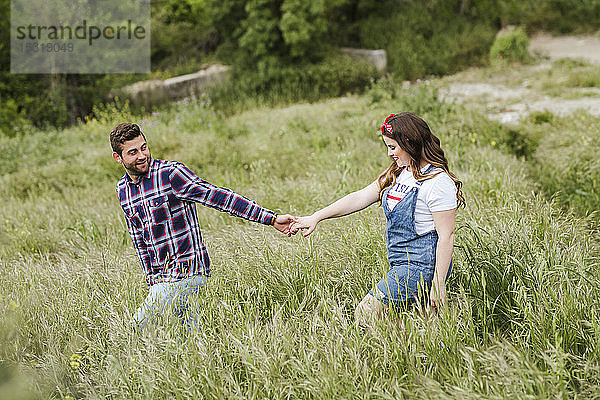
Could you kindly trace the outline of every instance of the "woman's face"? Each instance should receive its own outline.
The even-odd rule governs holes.
[[[396,140],[393,139],[386,136],[382,136],[383,140],[386,145],[388,151],[388,155],[396,162],[399,167],[410,166],[410,162],[411,158],[407,152],[401,149]]]

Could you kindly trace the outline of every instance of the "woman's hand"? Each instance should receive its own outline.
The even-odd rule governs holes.
[[[446,302],[446,291],[445,284],[444,280],[435,279],[438,277],[434,277],[432,284],[432,287],[430,291],[430,304],[432,308],[437,310],[445,306]]]
[[[297,233],[298,230],[307,230],[301,234],[306,237],[312,233],[316,227],[316,226],[320,221],[314,214],[310,216],[298,217],[296,218],[295,222],[293,222],[290,228],[290,233],[293,234]]]
[[[311,234],[314,230],[319,222],[326,219],[331,218],[344,216],[361,210],[378,201],[379,197],[379,187],[377,181],[375,181],[362,189],[348,194],[340,199],[316,212],[310,216],[299,217],[296,222],[291,225],[290,233],[295,234],[299,230],[307,230],[302,234],[305,237]]]

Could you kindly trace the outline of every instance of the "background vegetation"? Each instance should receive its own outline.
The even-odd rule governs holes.
[[[354,68],[349,77],[345,71],[350,61],[340,62],[339,46],[386,49],[388,56],[388,69],[398,81],[452,73],[471,65],[486,65],[491,44],[497,31],[507,24],[522,25],[529,33],[541,29],[559,33],[596,31],[600,17],[600,3],[596,0],[546,0],[542,1],[490,0],[434,0],[426,2],[411,0],[310,0],[152,0],[152,46],[151,50],[152,70],[151,74],[81,75],[28,75],[10,74],[9,42],[10,0],[0,0],[0,16],[4,22],[0,29],[0,134],[12,136],[29,132],[27,127],[66,127],[93,114],[93,106],[110,101],[109,92],[137,80],[166,77],[197,71],[202,64],[218,61],[235,67],[235,82],[217,94],[227,98],[214,100],[230,111],[243,108],[259,99],[266,104],[283,104],[300,99],[313,101],[347,92],[361,92],[368,81],[378,77],[372,69]],[[231,104],[236,98],[241,102],[235,106]]]
[[[0,313],[0,392],[24,398],[457,398],[595,398],[600,389],[599,242],[597,203],[587,203],[587,196],[544,196],[568,188],[573,177],[585,178],[590,192],[598,175],[589,156],[598,150],[581,151],[580,141],[599,142],[600,118],[584,114],[565,117],[534,115],[509,130],[476,111],[439,101],[434,82],[403,87],[388,79],[372,86],[366,94],[280,108],[250,110],[225,117],[205,102],[183,101],[162,112],[137,119],[125,108],[98,109],[88,124],[59,131],[45,130],[14,138],[1,137],[0,228]],[[199,220],[214,263],[213,276],[200,297],[199,328],[183,337],[176,321],[167,318],[146,332],[133,332],[127,322],[147,292],[115,195],[113,185],[123,172],[110,158],[106,134],[118,120],[135,120],[143,126],[155,157],[181,160],[212,183],[228,186],[277,211],[305,214],[369,183],[389,162],[376,131],[382,117],[397,109],[409,109],[424,117],[441,139],[453,171],[463,180],[468,207],[459,212],[454,271],[449,281],[450,305],[440,316],[427,322],[414,313],[398,315],[405,328],[384,321],[366,332],[355,326],[352,313],[356,304],[387,268],[381,210],[376,205],[355,215],[323,223],[309,239],[287,238],[270,229],[199,206]],[[493,74],[514,73],[514,69],[495,69]],[[512,146],[517,136],[529,146]],[[552,67],[556,74],[565,67],[559,62]],[[579,173],[582,165],[589,165],[588,174]]]
[[[108,89],[148,76],[10,75],[6,46],[0,46],[0,281],[0,399],[157,398],[464,398],[468,399],[597,398],[600,391],[599,290],[600,118],[584,113],[562,116],[539,111],[509,127],[487,118],[480,109],[440,101],[437,79],[406,85],[402,80],[451,73],[470,65],[486,65],[496,30],[507,24],[521,25],[528,34],[538,29],[579,33],[597,29],[598,1],[369,1],[165,0],[153,2],[152,78],[195,71],[201,63],[217,61],[235,65],[234,80],[198,99],[186,99],[150,113],[130,109],[126,102],[103,102]],[[199,206],[199,221],[213,260],[213,276],[197,300],[202,308],[198,328],[183,336],[178,323],[168,317],[145,332],[133,332],[127,321],[148,292],[113,190],[123,171],[109,156],[108,131],[123,120],[139,122],[156,157],[181,160],[208,181],[234,189],[281,213],[306,214],[372,181],[389,162],[376,131],[382,119],[392,111],[405,109],[423,116],[440,138],[453,171],[463,180],[468,206],[458,214],[454,271],[448,282],[450,303],[444,312],[429,321],[409,312],[365,331],[354,326],[353,308],[387,268],[382,212],[376,205],[355,215],[323,223],[310,238],[287,238],[270,229]],[[575,61],[561,60],[542,71],[504,65],[482,68],[477,73],[533,86],[550,95],[582,96],[575,88],[600,88],[599,68]],[[370,66],[349,63],[335,50],[342,45],[387,49],[391,74],[381,80]],[[8,43],[8,26],[0,26],[0,43]],[[7,20],[8,0],[0,0],[0,14]],[[71,124],[87,114],[84,124]]]

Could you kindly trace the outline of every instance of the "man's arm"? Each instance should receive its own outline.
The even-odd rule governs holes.
[[[131,221],[125,215],[125,218],[129,233],[133,243],[134,248],[137,254],[141,264],[143,270],[146,274],[150,273],[151,262],[150,253],[149,253],[145,242],[141,236],[141,232],[133,228]]]
[[[255,202],[234,192],[228,188],[218,187],[207,182],[197,176],[181,163],[176,163],[169,176],[171,184],[176,196],[182,200],[193,201],[229,214],[255,222],[273,226],[282,233],[289,234],[289,225],[293,218],[289,215],[277,215],[274,212],[259,205]]]

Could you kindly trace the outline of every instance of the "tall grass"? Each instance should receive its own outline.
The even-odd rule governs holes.
[[[572,207],[581,214],[594,213],[598,221],[600,206],[600,161],[598,157],[600,146],[598,139],[600,135],[600,119],[585,112],[579,112],[571,117],[559,118],[554,118],[552,124],[542,123],[545,134],[545,140],[541,141],[533,155],[534,163],[534,174],[541,182],[547,194],[554,194],[558,203],[566,207]]]
[[[271,229],[199,207],[199,219],[213,262],[213,276],[197,300],[201,307],[198,324],[184,339],[176,321],[168,318],[144,332],[133,332],[127,321],[147,292],[113,189],[122,172],[110,159],[109,129],[129,116],[111,117],[110,110],[85,126],[3,140],[0,145],[11,149],[3,163],[0,218],[0,310],[0,357],[7,387],[26,388],[33,398],[492,398],[594,398],[600,388],[598,233],[590,222],[535,193],[540,184],[530,178],[528,161],[496,149],[487,131],[478,131],[475,123],[484,119],[437,101],[435,90],[422,86],[384,92],[376,87],[370,94],[275,109],[259,109],[224,118],[199,102],[181,103],[166,113],[148,117],[142,125],[155,157],[181,160],[209,181],[232,188],[279,212],[305,214],[371,182],[389,163],[376,131],[381,119],[391,112],[410,109],[420,114],[440,137],[453,171],[463,180],[468,207],[459,213],[454,272],[449,280],[450,306],[428,322],[413,312],[401,315],[405,328],[390,327],[385,321],[366,332],[354,325],[353,308],[386,270],[383,214],[376,205],[353,216],[324,222],[310,238],[287,238]]]

